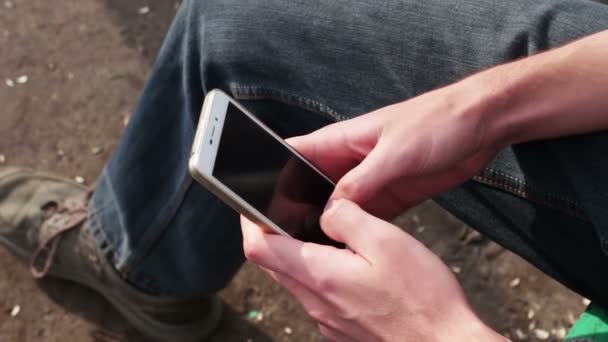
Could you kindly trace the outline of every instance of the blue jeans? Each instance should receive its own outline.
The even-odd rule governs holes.
[[[239,100],[284,137],[306,133],[330,123],[366,113],[450,83],[482,69],[560,45],[608,27],[608,6],[586,0],[502,1],[492,0],[462,1],[366,0],[362,1],[186,0],[181,6],[134,113],[118,147],[101,175],[91,204],[90,221],[102,250],[123,276],[140,289],[155,294],[187,298],[213,293],[227,284],[243,261],[238,215],[189,178],[187,163],[203,98],[208,90],[219,87]],[[556,279],[593,300],[608,303],[608,228],[608,163],[605,157],[608,146],[608,135],[604,133],[517,145],[502,151],[481,174],[465,184],[436,198],[438,203],[491,238],[520,255]]]

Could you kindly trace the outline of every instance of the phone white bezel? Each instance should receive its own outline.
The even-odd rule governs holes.
[[[290,236],[263,214],[213,176],[213,170],[222,134],[224,122],[229,103],[234,105],[269,134],[317,172],[331,184],[335,186],[334,182],[313,165],[256,117],[237,102],[220,90],[214,89],[207,94],[204,101],[189,163],[189,170],[192,177],[234,209],[265,229],[286,236]]]

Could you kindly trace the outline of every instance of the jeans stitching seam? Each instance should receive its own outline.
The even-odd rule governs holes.
[[[534,191],[536,189],[524,180],[517,178],[502,171],[489,167],[485,170],[487,170],[498,175],[509,179],[518,183],[523,187],[531,190],[538,193],[542,193],[545,195],[550,196],[563,201],[567,202],[573,206],[582,207],[581,204],[567,197],[555,193],[538,191]]]
[[[307,110],[329,117],[333,120],[343,121],[349,118],[334,110],[330,107],[318,101],[299,95],[297,95],[273,88],[258,86],[231,85],[230,88],[236,99],[247,100],[254,100],[269,99],[282,102],[291,105],[295,105]]]
[[[474,180],[487,185],[497,187],[510,192],[523,198],[547,207],[561,211],[585,221],[589,222],[590,220],[585,214],[580,204],[568,198],[557,194],[537,191],[525,181],[503,172],[492,168],[486,168],[481,174],[473,177]],[[492,172],[494,177],[483,175],[484,171]],[[519,184],[517,187],[507,183],[511,181]],[[558,201],[566,202],[566,205],[549,200],[554,199]],[[507,179],[496,179],[496,177],[503,178]]]
[[[116,250],[115,245],[105,232],[102,225],[98,215],[98,211],[97,207],[92,200],[89,210],[88,219],[89,224],[89,228],[93,236],[102,255],[109,257],[112,260],[108,260],[114,265],[114,261],[118,259],[118,256]],[[123,274],[119,268],[115,267],[116,270],[121,274]],[[100,247],[104,244],[107,246],[104,248]]]
[[[112,214],[117,216],[118,224],[122,227],[126,227],[123,217],[119,208],[112,204],[117,203],[116,193],[113,185],[105,167],[104,168],[99,179],[106,185],[108,189],[107,193],[110,197],[110,201],[105,201],[108,203],[100,208],[95,204],[93,199],[91,202],[95,210],[92,214],[96,221],[100,232],[103,236],[103,240],[108,246],[102,250],[102,253],[110,258],[112,263],[118,272],[126,275],[126,271],[124,265],[127,264],[131,256],[121,256],[114,241],[108,236],[103,228],[100,217],[97,213],[107,209],[112,210]],[[115,264],[120,260],[125,260],[119,265]]]

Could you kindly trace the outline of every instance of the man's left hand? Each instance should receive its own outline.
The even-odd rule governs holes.
[[[300,301],[310,316],[318,322],[322,335],[334,341],[506,341],[503,337],[493,331],[480,321],[467,302],[462,290],[452,273],[442,261],[422,244],[395,226],[368,214],[352,202],[345,200],[333,201],[321,218],[321,225],[325,233],[334,240],[345,243],[350,249],[341,249],[303,242],[287,237],[264,233],[259,227],[242,217],[241,221],[244,239],[244,248],[247,258],[260,266],[285,287]]]

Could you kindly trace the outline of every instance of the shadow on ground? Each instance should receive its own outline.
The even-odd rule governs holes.
[[[128,325],[116,310],[103,298],[91,290],[71,282],[53,279],[46,279],[38,283],[39,287],[53,300],[59,304],[66,310],[75,314],[95,324],[96,328],[91,330],[92,341],[101,342],[119,341],[142,342],[148,340]],[[226,304],[219,330],[223,332],[208,340],[212,342],[233,341],[240,341],[245,336],[253,341],[268,342],[273,341],[270,337],[263,333],[251,323],[243,319],[241,314],[235,311]]]

